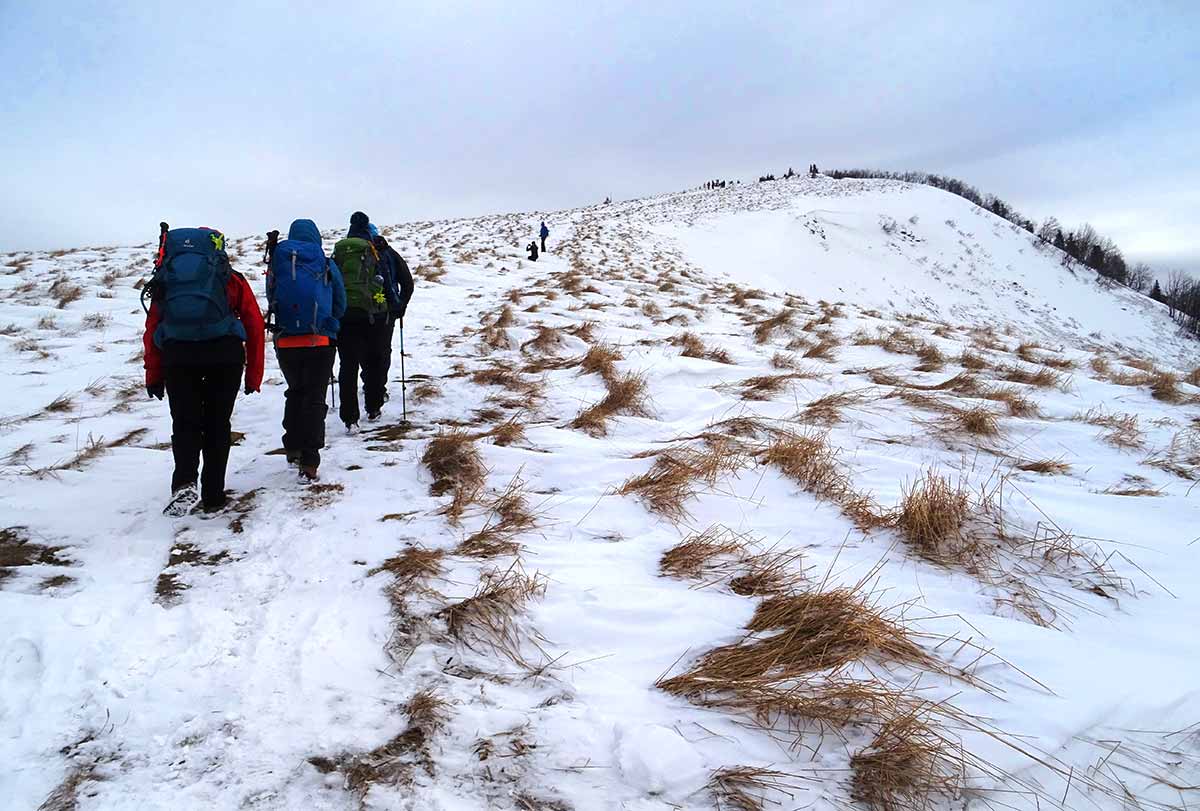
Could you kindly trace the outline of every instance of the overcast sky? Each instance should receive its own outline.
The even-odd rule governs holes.
[[[485,2],[193,3],[0,0],[0,250],[148,242],[160,222],[213,225],[233,234],[258,233],[306,215],[325,228],[343,224],[356,207],[383,223],[518,210],[553,209],[680,189],[713,177],[744,177],[803,166],[916,169],[956,175],[1039,220],[1052,213],[1071,226],[1087,220],[1133,257],[1167,267],[1200,268],[1200,2],[1163,2],[800,2]]]

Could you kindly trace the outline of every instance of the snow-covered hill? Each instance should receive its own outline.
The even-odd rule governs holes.
[[[1194,804],[1200,779],[1197,554],[1193,484],[1200,475],[1200,413],[1190,353],[1158,305],[1068,268],[1023,232],[953,196],[900,183],[816,178],[686,193],[572,211],[400,225],[385,230],[419,277],[405,332],[411,426],[401,424],[399,366],[382,422],[354,437],[331,426],[321,485],[303,489],[277,454],[283,383],[269,349],[263,394],[238,400],[229,481],[235,502],[224,514],[171,521],[159,515],[170,477],[169,416],[141,387],[138,280],[149,273],[151,246],[8,255],[0,260],[0,351],[7,384],[0,398],[0,806],[17,809],[658,809],[900,807],[908,804],[1171,808]],[[231,239],[235,264],[261,293],[258,238]],[[551,253],[531,264],[521,252],[543,215],[551,229]]]

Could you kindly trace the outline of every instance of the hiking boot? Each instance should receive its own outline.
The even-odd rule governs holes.
[[[319,475],[317,466],[305,465],[301,465],[299,468],[299,478],[302,483],[309,483],[319,480]]]
[[[373,412],[367,412],[367,420],[371,422],[375,422],[379,420],[381,416],[381,411],[377,411]]]
[[[359,427],[357,422],[352,423],[348,422],[345,423],[347,435],[348,434],[352,435],[357,433]]]
[[[200,502],[200,494],[196,483],[192,482],[181,486],[173,491],[172,497],[162,511],[163,515],[171,517],[182,517],[193,511]]]

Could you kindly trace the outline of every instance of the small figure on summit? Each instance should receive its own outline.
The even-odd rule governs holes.
[[[265,260],[267,264],[268,327],[273,333],[277,360],[286,383],[282,442],[288,463],[297,465],[302,480],[316,481],[325,440],[326,392],[331,379],[339,321],[346,311],[346,296],[342,276],[337,264],[324,254],[320,232],[312,220],[299,219],[292,222],[286,240],[276,243],[278,231],[268,233]]]
[[[547,249],[546,246],[546,240],[550,233],[550,232],[544,221],[542,221],[540,227],[539,235],[541,240],[541,252],[545,253]]]
[[[231,416],[245,368],[245,394],[259,392],[263,376],[264,321],[254,294],[245,278],[231,268],[221,232],[208,228],[183,228],[171,230],[162,222],[153,278],[143,291],[143,308],[149,296],[143,341],[146,389],[149,395],[160,400],[167,395],[172,421],[172,451],[175,463],[171,483],[172,496],[163,514],[184,516],[201,504],[205,511],[217,511],[226,505],[225,478],[231,443]]]

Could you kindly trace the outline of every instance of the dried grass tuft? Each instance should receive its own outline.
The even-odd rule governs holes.
[[[671,448],[658,454],[650,470],[627,480],[615,491],[620,495],[637,496],[649,510],[674,521],[680,521],[687,517],[686,502],[698,495],[702,487],[713,488],[721,476],[733,474],[748,464],[748,458],[739,444],[728,440],[716,440],[702,448],[682,447]]]
[[[628,373],[622,376],[614,376],[605,380],[608,390],[605,397],[598,403],[582,411],[572,422],[572,427],[583,430],[595,436],[603,436],[607,430],[607,421],[617,415],[648,417],[650,413],[648,399],[648,389],[645,376],[637,373]]]
[[[469,536],[457,546],[456,554],[478,558],[489,558],[505,555],[515,555],[521,548],[514,538],[536,526],[536,518],[529,508],[524,480],[515,475],[507,487],[488,505],[489,516],[483,528]]]
[[[473,594],[458,602],[452,603],[437,612],[436,616],[445,621],[448,633],[470,649],[479,651],[481,647],[487,647],[520,665],[527,666],[524,649],[525,636],[518,624],[517,616],[526,603],[544,593],[545,584],[540,575],[528,576],[515,561],[507,570],[492,570],[483,574]]]
[[[1019,470],[1047,475],[1064,475],[1069,474],[1071,470],[1071,465],[1060,459],[1043,459],[1041,460],[1032,460],[1020,461],[1015,465]]]
[[[795,310],[785,307],[777,314],[757,324],[753,332],[755,343],[764,344],[770,341],[776,331],[789,329],[794,324]]]
[[[910,547],[920,556],[930,561],[943,564],[961,563],[965,555],[973,553],[974,542],[964,534],[963,529],[970,515],[971,503],[970,495],[961,484],[956,485],[930,469],[904,490],[900,504],[893,516],[894,524]]]
[[[615,363],[623,358],[619,350],[609,344],[597,343],[589,348],[580,365],[585,372],[599,375],[606,380],[615,379],[616,375]]]
[[[434,479],[430,493],[435,496],[451,494],[452,498],[446,509],[447,516],[452,524],[456,524],[466,506],[473,501],[484,484],[486,473],[481,456],[475,445],[475,436],[458,429],[439,434],[430,440],[421,460],[429,469]]]
[[[840,346],[839,341],[835,338],[828,335],[823,335],[817,344],[809,348],[803,353],[803,357],[810,359],[816,359],[828,361],[833,361],[835,358],[834,350]]]
[[[962,797],[967,785],[967,759],[959,744],[950,740],[934,727],[927,712],[915,709],[887,719],[868,746],[851,757],[851,797],[874,811],[904,811],[933,808],[935,800],[954,801]]]
[[[1173,373],[1162,371],[1156,373],[1153,380],[1150,384],[1151,393],[1154,398],[1165,403],[1177,404],[1182,402],[1187,398],[1179,388],[1179,378]]]

